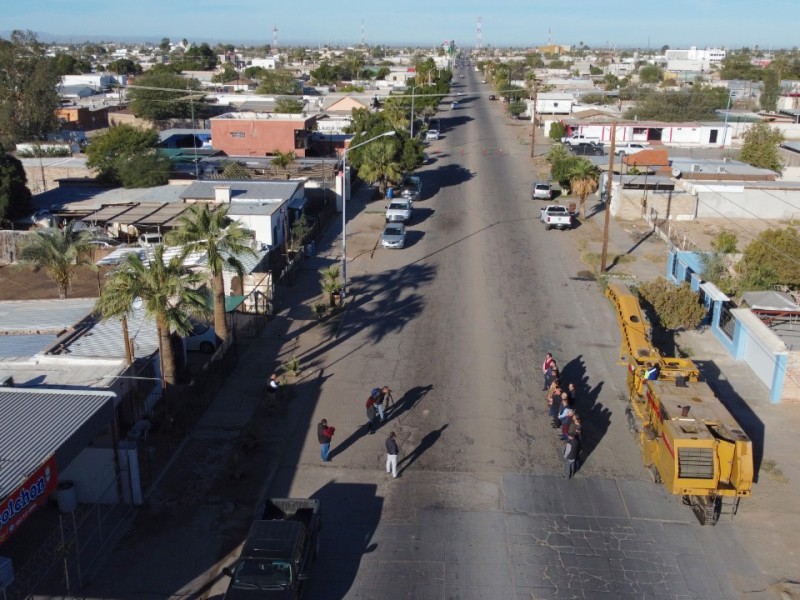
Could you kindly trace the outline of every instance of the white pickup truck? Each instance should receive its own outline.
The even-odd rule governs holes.
[[[570,229],[572,225],[572,217],[567,207],[562,205],[549,205],[541,209],[540,214],[540,219],[545,226],[546,231],[554,228],[563,229]]]
[[[631,142],[629,143],[620,145],[615,147],[615,153],[620,156],[625,155],[631,155],[639,152],[643,150],[649,149],[649,145],[645,143],[639,142]]]

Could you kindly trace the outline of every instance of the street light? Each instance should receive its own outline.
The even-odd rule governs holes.
[[[345,299],[347,283],[346,266],[346,212],[347,190],[347,173],[346,158],[348,152],[383,137],[393,136],[397,133],[393,130],[378,135],[365,141],[345,149],[342,156],[342,282],[341,297],[342,301]]]

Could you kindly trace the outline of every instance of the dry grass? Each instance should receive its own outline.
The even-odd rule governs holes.
[[[602,258],[602,254],[598,252],[593,252],[585,251],[581,253],[581,261],[585,264],[596,270],[599,268]],[[634,256],[627,254],[619,254],[615,255],[607,255],[607,264],[612,265],[621,265],[634,263],[636,259]]]
[[[770,474],[774,479],[780,483],[788,483],[788,478],[784,475],[782,471],[778,466],[776,461],[772,459],[764,459],[761,464],[761,469],[766,472]]]

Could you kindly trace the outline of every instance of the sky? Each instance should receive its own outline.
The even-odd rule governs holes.
[[[608,3],[595,0],[480,0],[401,0],[301,0],[126,0],[0,0],[0,29],[4,38],[14,29],[35,31],[43,41],[52,36],[71,42],[102,39],[110,41],[128,39],[160,41],[164,37],[179,41],[267,44],[273,41],[273,27],[278,29],[278,45],[358,45],[363,40],[370,45],[408,45],[432,47],[453,39],[458,47],[471,48],[477,44],[478,18],[481,22],[482,47],[528,47],[552,43],[570,45],[584,43],[594,47],[686,48],[690,46],[734,48],[759,46],[763,50],[798,46],[796,0],[644,0],[617,0]]]

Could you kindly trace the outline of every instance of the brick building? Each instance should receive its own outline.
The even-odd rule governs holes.
[[[298,114],[284,114],[253,112],[231,112],[210,119],[212,143],[213,149],[222,151],[231,156],[264,156],[276,152],[294,152],[297,157],[304,157],[310,145],[311,132],[316,123],[317,116],[306,116]]]

